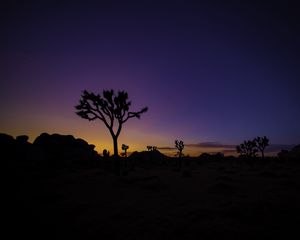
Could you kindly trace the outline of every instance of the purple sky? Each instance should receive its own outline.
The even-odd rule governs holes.
[[[200,143],[213,142],[222,146],[238,144],[244,140],[266,135],[273,144],[300,144],[300,93],[300,27],[299,8],[293,1],[268,1],[208,1],[204,3],[173,0],[168,3],[161,1],[138,1],[134,3],[127,1],[108,1],[96,4],[85,1],[78,3],[58,1],[14,1],[0,6],[1,45],[0,74],[0,108],[1,112],[0,131],[13,135],[28,134],[31,141],[42,132],[70,134],[83,138],[96,145],[99,151],[112,146],[111,138],[101,122],[89,122],[76,116],[74,106],[78,103],[82,89],[99,92],[105,89],[126,90],[133,103],[133,110],[148,106],[149,110],[141,119],[129,121],[121,135],[119,144],[126,143],[131,151],[146,149],[147,145],[173,147],[175,139],[182,139],[185,143],[195,145],[186,150],[192,153],[204,151]]]

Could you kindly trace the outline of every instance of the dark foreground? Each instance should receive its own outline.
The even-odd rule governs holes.
[[[4,183],[6,186],[3,198],[8,201],[4,204],[5,229],[11,239],[21,235],[22,238],[55,239],[67,238],[94,239],[216,239],[224,238],[237,239],[248,239],[281,237],[285,239],[300,239],[299,227],[300,219],[300,163],[271,161],[267,164],[239,162],[213,162],[198,164],[194,163],[180,171],[169,168],[136,169],[125,176],[117,177],[100,169],[81,169],[49,171],[36,171],[20,169],[11,170]]]

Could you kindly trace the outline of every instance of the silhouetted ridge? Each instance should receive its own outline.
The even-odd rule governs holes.
[[[289,152],[290,157],[299,158],[300,156],[300,145],[296,145],[290,152],[290,154]]]
[[[8,166],[22,165],[25,166],[31,166],[36,159],[36,155],[34,154],[35,150],[33,146],[28,141],[29,137],[25,135],[17,136],[15,140],[12,136],[2,133],[0,135],[0,150],[1,158],[7,167]]]
[[[88,144],[85,140],[78,138],[77,139],[71,135],[66,135],[54,134],[50,135],[47,133],[43,133],[37,137],[33,143],[34,146],[37,146],[42,149],[46,156],[46,160],[47,160],[50,166],[61,166],[75,164],[88,164],[89,162],[97,160],[98,156],[97,152],[94,150],[95,146],[91,144]]]
[[[283,160],[288,160],[286,159],[294,160],[298,161],[300,158],[300,144],[298,145],[297,145],[290,150],[291,151],[285,150],[280,150],[282,151],[278,153],[278,157]]]
[[[28,143],[29,137],[26,135],[21,135],[16,137],[16,141],[21,144],[30,144]]]
[[[14,144],[14,140],[16,140],[11,136],[9,135],[4,133],[0,133],[0,145],[2,149],[4,146],[8,146],[9,145]]]
[[[25,135],[17,136],[15,140],[11,135],[4,134],[0,134],[0,143],[1,157],[6,165],[12,167],[55,167],[53,168],[64,167],[75,165],[89,165],[95,163],[99,158],[99,154],[94,150],[95,146],[86,142],[85,140],[78,138],[77,139],[71,135],[66,135],[42,133],[41,135],[36,138],[32,144],[28,142],[29,137]]]
[[[132,153],[129,157],[130,158],[136,158],[145,159],[150,158],[163,159],[167,159],[168,157],[160,152],[161,151],[156,150],[154,151],[144,151],[140,152],[136,151]]]
[[[157,150],[153,150],[155,151],[150,151],[134,152],[128,157],[132,163],[133,162],[139,166],[149,166],[160,165],[165,164],[169,157],[168,157]]]

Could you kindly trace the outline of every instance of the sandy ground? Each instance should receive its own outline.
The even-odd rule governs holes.
[[[283,237],[285,239],[300,239],[300,164],[273,162],[265,164],[230,163],[226,162],[216,163],[211,162],[199,165],[195,163],[181,171],[177,171],[171,168],[137,169],[126,176],[117,177],[100,169],[90,169],[62,170],[54,173],[33,173],[23,172],[13,179],[7,180],[8,189],[6,193],[6,198],[10,202],[5,207],[8,213],[4,215],[7,224],[6,228],[11,239],[20,234],[24,237],[44,239],[48,237],[52,239],[69,238],[92,239],[214,239],[222,238],[235,239],[247,239]]]

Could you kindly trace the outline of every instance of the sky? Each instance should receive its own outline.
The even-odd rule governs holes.
[[[128,92],[133,111],[146,106],[150,109],[139,119],[130,119],[123,128],[119,141],[128,145],[130,151],[146,150],[147,145],[157,146],[165,153],[174,154],[174,139],[181,139],[186,144],[185,153],[195,155],[205,152],[218,151],[231,152],[235,145],[258,136],[267,136],[278,149],[284,145],[300,144],[300,93],[300,25],[299,8],[295,1],[144,1],[3,1],[0,6],[0,113],[0,131],[14,136],[27,134],[32,142],[41,132],[70,134],[94,144],[99,152],[106,148],[112,152],[112,139],[101,121],[90,122],[77,116],[73,107],[79,103],[81,92],[85,89],[99,94],[105,89],[124,90]]]

